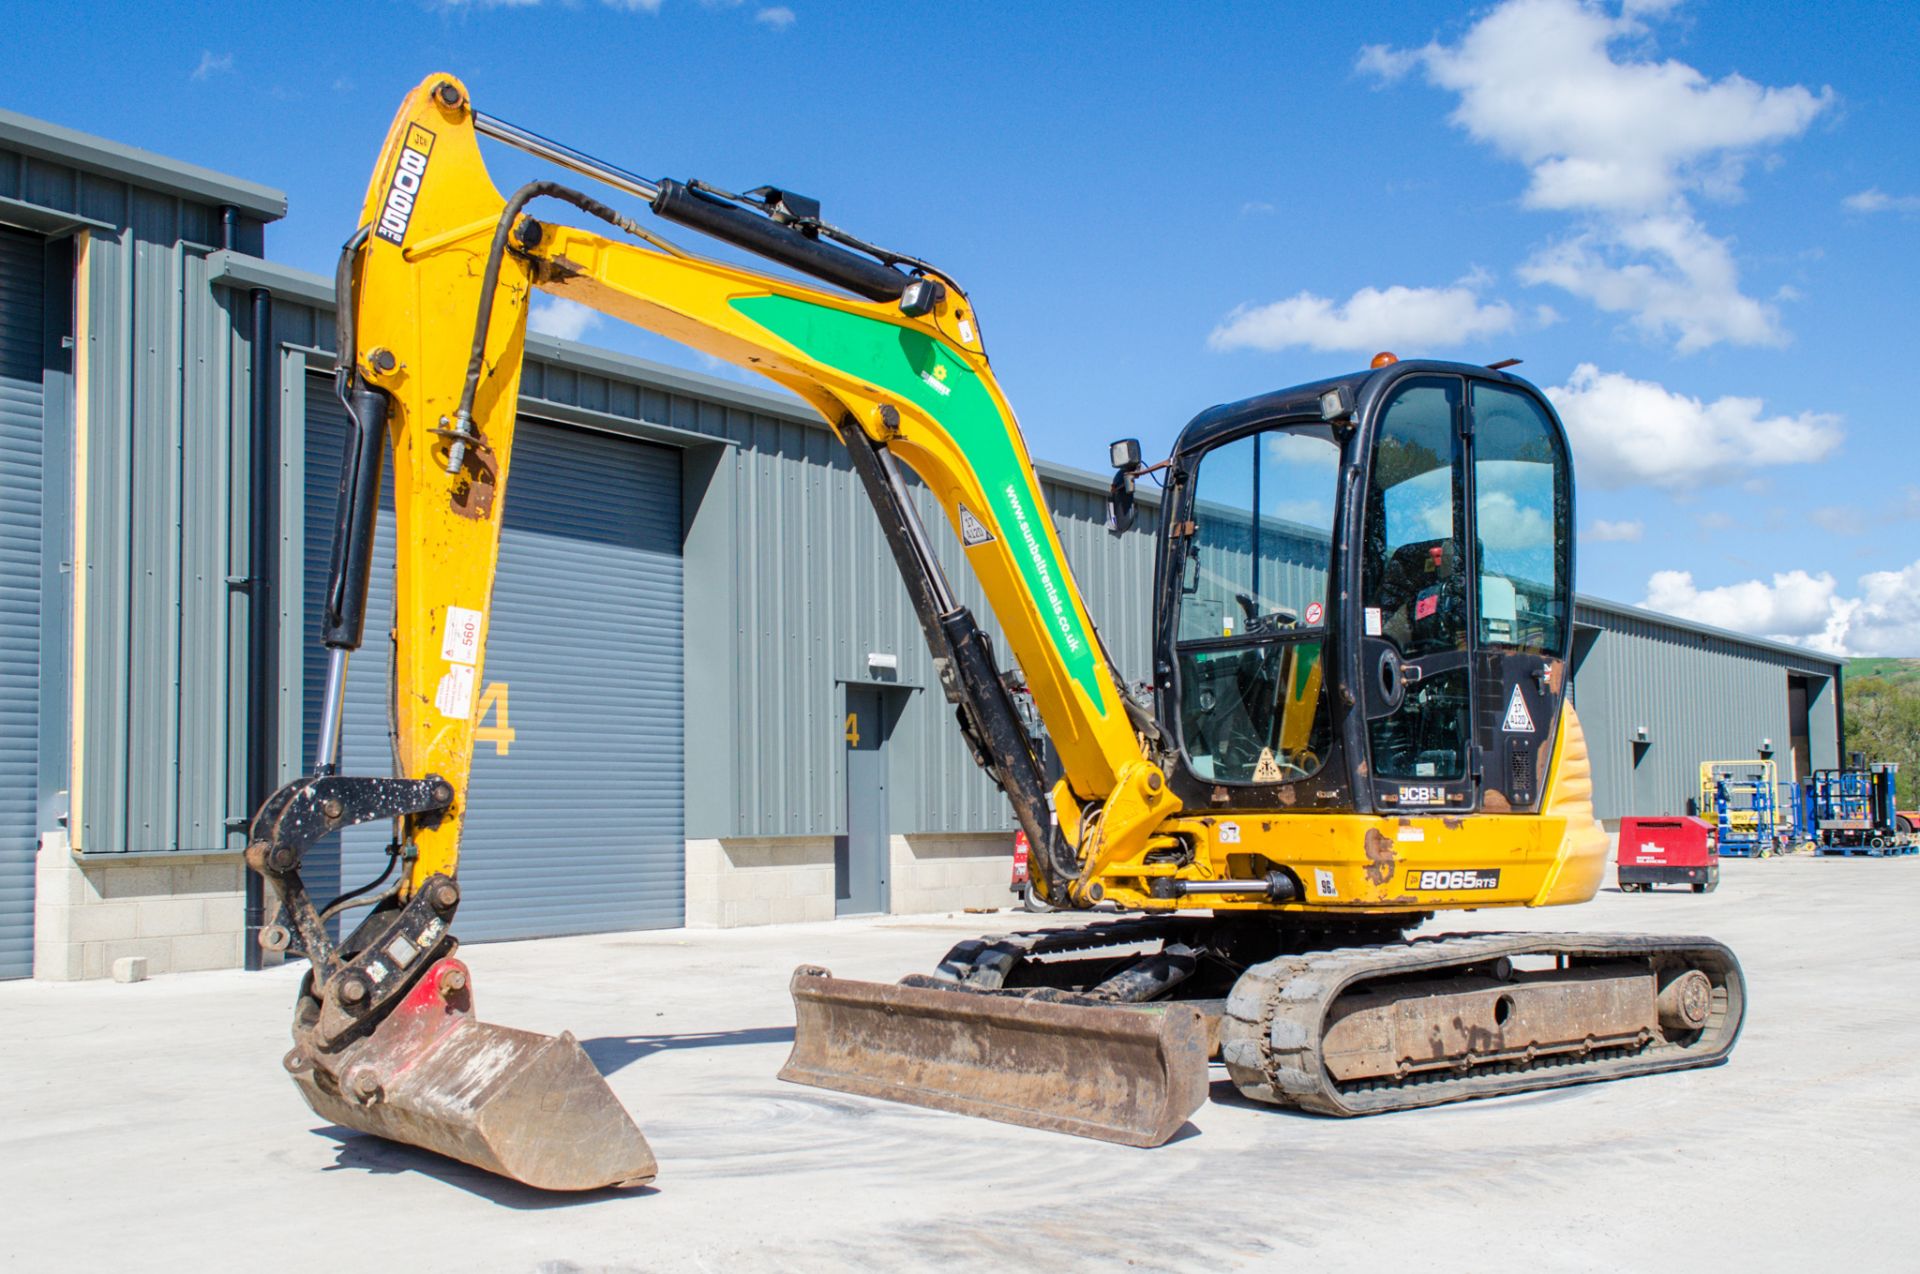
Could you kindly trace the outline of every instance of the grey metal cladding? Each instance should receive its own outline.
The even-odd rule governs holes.
[[[224,823],[242,811],[233,742],[244,728],[232,688],[243,674],[245,595],[229,595],[226,578],[246,574],[244,456],[244,382],[249,351],[228,293],[209,286],[204,258],[220,240],[222,202],[239,207],[238,243],[257,252],[263,223],[285,208],[276,191],[0,111],[0,222],[31,220],[40,230],[84,232],[88,323],[80,356],[86,370],[85,471],[75,475],[87,554],[79,582],[86,619],[77,658],[83,718],[75,731],[82,744],[70,830],[77,847],[87,852],[236,849]]]
[[[42,375],[44,268],[40,238],[0,229],[0,979],[31,975],[35,866],[38,837],[40,682],[42,595],[44,397]]]
[[[677,926],[684,920],[684,876],[679,455],[665,449],[520,418],[504,512],[501,564],[490,606],[490,642],[475,710],[483,735],[476,752],[460,868],[464,896],[458,932],[470,940]],[[345,421],[328,381],[313,379],[307,398],[305,747],[312,754],[324,660],[316,636]],[[393,560],[391,498],[384,495],[370,600],[367,643],[350,664],[343,766],[351,773],[390,773],[386,702]],[[385,827],[353,828],[336,863],[315,863],[326,887],[362,884],[385,866]]]
[[[733,552],[723,555],[725,576],[695,580],[693,588],[725,588],[731,596],[732,631],[708,635],[731,646],[730,783],[690,780],[687,802],[710,835],[831,835],[842,828],[840,769],[843,682],[867,680],[869,652],[898,657],[897,684],[912,687],[893,733],[891,825],[896,832],[1012,829],[1003,799],[974,767],[932,679],[922,640],[889,555],[836,439],[807,408],[752,387],[544,338],[531,338],[522,395],[735,443],[717,462],[730,473]],[[1797,670],[1815,678],[1811,736],[1817,765],[1837,759],[1833,658],[1582,596],[1579,621],[1606,628],[1575,681],[1588,687],[1580,706],[1594,752],[1603,817],[1634,811],[1627,731],[1639,724],[1660,725],[1653,755],[1663,775],[1643,798],[1683,809],[1691,767],[1717,749],[1744,756],[1769,736],[1786,757],[1784,675]],[[1128,680],[1146,679],[1155,522],[1150,511],[1123,537],[1104,529],[1104,483],[1096,476],[1042,463],[1043,486],[1068,558],[1102,637]],[[915,482],[917,506],[958,589],[994,635],[1004,663],[1007,650],[932,496]],[[282,339],[326,350],[332,344],[331,315],[289,302],[275,307]],[[1317,572],[1318,550],[1299,566]]]
[[[1576,609],[1576,622],[1598,630],[1575,673],[1573,693],[1595,768],[1596,813],[1602,818],[1682,813],[1696,793],[1699,762],[1756,758],[1763,740],[1771,739],[1782,778],[1792,778],[1786,677],[1794,673],[1811,677],[1812,766],[1838,764],[1832,679],[1838,668],[1832,659],[1809,652],[1733,640],[1680,623],[1583,602]],[[1649,739],[1636,766],[1634,733],[1645,725]]]

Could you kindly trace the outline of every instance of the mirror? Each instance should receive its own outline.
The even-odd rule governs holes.
[[[1136,521],[1135,480],[1130,471],[1123,470],[1116,473],[1110,486],[1107,507],[1107,529],[1110,534],[1119,535],[1132,529]]]

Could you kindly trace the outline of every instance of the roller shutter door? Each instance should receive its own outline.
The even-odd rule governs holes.
[[[480,724],[500,731],[502,704],[512,737],[479,742],[460,866],[463,900],[455,930],[467,941],[680,926],[684,917],[682,662],[679,455],[676,451],[523,419],[517,429],[484,677],[495,699]],[[315,380],[308,393],[306,514],[307,754],[311,757],[324,663],[316,637],[346,420],[328,382]],[[391,498],[383,495],[367,643],[350,664],[343,763],[347,773],[391,773],[385,704],[393,560]],[[339,856],[339,878],[351,887],[374,877],[385,864],[386,827],[352,829]]]
[[[34,861],[37,848],[42,550],[44,245],[39,238],[0,229],[0,979],[32,975]]]

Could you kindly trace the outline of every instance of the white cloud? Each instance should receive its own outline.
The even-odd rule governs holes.
[[[1752,580],[1704,590],[1696,588],[1689,571],[1660,571],[1650,577],[1645,607],[1714,625],[1795,642],[1835,655],[1920,655],[1920,560],[1902,569],[1867,573],[1857,580],[1857,596],[1843,596],[1831,574],[1810,575],[1802,569],[1774,575],[1771,582]]]
[[[1697,588],[1691,572],[1665,569],[1650,576],[1644,607],[1724,628],[1778,638],[1804,640],[1825,633],[1835,611],[1837,580],[1825,571],[1816,576],[1801,570],[1774,574],[1771,584],[1756,579],[1704,590]]]
[[[638,12],[655,13],[660,9],[662,0],[602,0],[609,7]],[[540,0],[504,0],[505,3],[538,3]]]
[[[1584,531],[1582,539],[1594,542],[1636,542],[1642,539],[1644,531],[1644,522],[1637,520],[1612,521],[1604,519],[1597,519]]]
[[[528,320],[530,330],[569,340],[579,340],[583,335],[601,324],[601,316],[595,311],[579,303],[558,297],[541,294],[535,296]]]
[[[1828,456],[1843,439],[1840,417],[1820,412],[1766,416],[1761,398],[1725,396],[1708,403],[1620,373],[1602,373],[1590,362],[1577,367],[1566,384],[1546,391],[1564,421],[1573,444],[1578,481],[1602,488],[1639,484],[1678,488],[1733,479],[1754,468],[1814,462]]]
[[[1277,212],[1277,206],[1271,202],[1255,200],[1245,201],[1241,206],[1240,211],[1241,216],[1268,215]]]
[[[1357,69],[1390,82],[1419,68],[1431,84],[1457,95],[1451,120],[1470,136],[1529,169],[1524,206],[1579,216],[1574,235],[1536,255],[1521,272],[1528,283],[1556,285],[1611,312],[1628,312],[1646,333],[1673,338],[1683,352],[1720,342],[1777,345],[1785,338],[1773,308],[1742,294],[1728,241],[1712,236],[1693,215],[1688,195],[1735,199],[1748,162],[1804,132],[1835,101],[1830,89],[1761,86],[1735,73],[1715,80],[1677,59],[1655,60],[1641,51],[1651,36],[1644,19],[1664,14],[1674,0],[1626,0],[1617,13],[1585,0],[1504,0],[1476,22],[1458,42],[1401,51],[1373,45],[1361,51]]]
[[[1537,252],[1517,269],[1525,283],[1555,285],[1609,313],[1623,313],[1647,337],[1673,340],[1677,352],[1690,353],[1724,341],[1742,345],[1781,346],[1788,340],[1776,307],[1743,294],[1738,269],[1727,241],[1710,235],[1693,216],[1681,213],[1597,222],[1581,232]]]
[[[771,6],[759,10],[754,17],[755,22],[775,30],[785,30],[796,23],[796,13],[788,6]]]
[[[1862,213],[1875,213],[1889,211],[1904,213],[1920,212],[1920,195],[1894,196],[1874,187],[1842,199],[1843,206],[1851,211]]]
[[[202,57],[190,77],[193,81],[204,82],[217,75],[231,73],[234,63],[234,58],[231,52],[216,56],[209,50],[203,50]]]
[[[1509,330],[1514,325],[1514,311],[1504,302],[1481,303],[1477,292],[1485,280],[1477,275],[1443,288],[1393,286],[1383,289],[1363,287],[1342,303],[1304,291],[1288,299],[1264,304],[1244,304],[1234,309],[1208,337],[1214,350],[1251,349],[1273,351],[1299,346],[1322,351],[1377,351],[1394,348],[1422,353],[1439,348],[1456,346]]]

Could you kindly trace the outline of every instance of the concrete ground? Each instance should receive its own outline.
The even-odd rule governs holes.
[[[1590,907],[1551,913],[1459,916],[1449,926],[1628,929],[1712,933],[1738,950],[1749,976],[1753,1008],[1733,1062],[1722,1068],[1350,1121],[1290,1115],[1240,1102],[1217,1070],[1213,1099],[1171,1145],[1146,1152],[781,1084],[774,1079],[792,1036],[786,977],[799,961],[821,962],[842,975],[888,979],[929,966],[955,937],[1019,925],[1016,915],[900,918],[725,931],[668,931],[468,947],[481,1013],[494,1022],[579,1036],[647,1134],[662,1166],[653,1190],[573,1198],[541,1196],[445,1160],[329,1127],[309,1114],[279,1066],[296,974],[194,973],[135,985],[0,983],[0,1263],[12,1268],[560,1271],[983,1268],[1572,1270],[1910,1268],[1920,1229],[1912,1194],[1920,1145],[1920,858],[1729,861],[1716,895],[1603,893]]]

